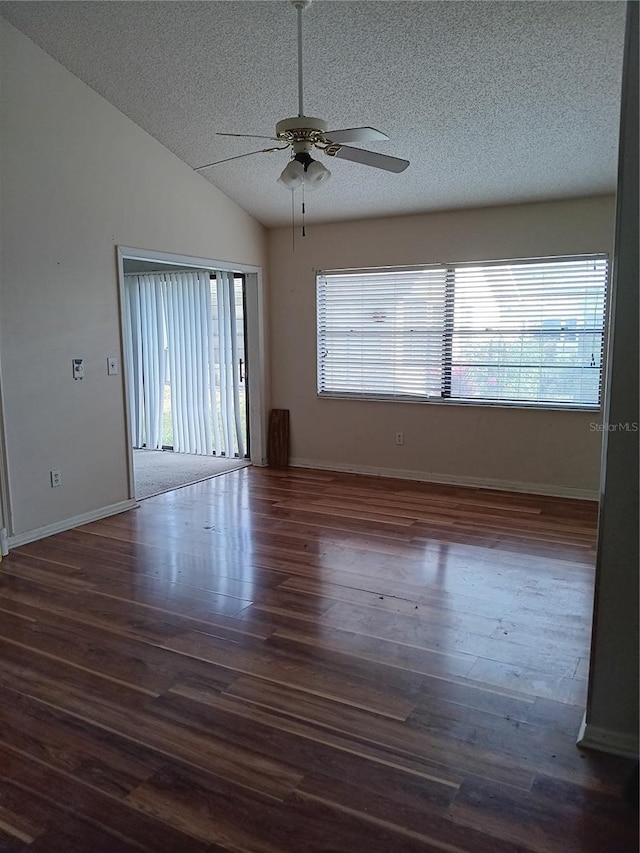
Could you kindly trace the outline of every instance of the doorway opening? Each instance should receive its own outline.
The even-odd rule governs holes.
[[[193,263],[180,256],[150,256],[147,252],[119,249],[123,346],[132,496],[141,499],[245,466],[255,459],[251,449],[253,424],[257,424],[258,459],[261,463],[261,342],[250,338],[260,338],[260,276],[247,269],[220,269],[224,265],[209,261]],[[249,406],[255,390],[258,405]],[[256,367],[253,383],[250,367]],[[256,362],[252,364],[251,348]]]

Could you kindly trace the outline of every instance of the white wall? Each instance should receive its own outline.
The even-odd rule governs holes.
[[[598,496],[601,435],[589,426],[601,417],[597,413],[433,404],[346,401],[316,397],[315,270],[602,252],[612,252],[615,201],[609,197],[308,226],[306,238],[297,237],[294,254],[290,228],[270,231],[272,406],[291,411],[291,454],[293,462],[351,470],[397,472],[444,481],[492,484],[552,493]],[[404,446],[394,446],[394,432],[404,431]]]
[[[127,500],[126,446],[122,378],[106,375],[106,356],[120,355],[116,250],[118,244],[185,255],[263,266],[267,257],[264,229],[251,217],[2,19],[2,90],[1,235],[0,346],[13,533],[21,534]],[[71,358],[84,357],[87,378],[75,382],[71,374]],[[61,468],[63,485],[55,490],[49,486],[49,470]]]

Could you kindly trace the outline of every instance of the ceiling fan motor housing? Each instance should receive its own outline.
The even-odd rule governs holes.
[[[321,119],[313,117],[299,116],[298,117],[283,119],[276,124],[276,137],[291,143],[303,142],[307,142],[312,145],[319,141],[324,141],[324,136],[327,130],[327,123]]]

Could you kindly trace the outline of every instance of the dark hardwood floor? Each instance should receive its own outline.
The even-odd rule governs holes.
[[[585,706],[593,588],[596,505],[591,503],[299,470],[245,469],[147,500],[138,509],[16,549],[0,565],[0,851],[115,853],[119,851],[277,853],[412,853],[416,851],[491,853],[598,851],[620,853],[637,850],[637,814],[619,796],[630,762],[580,750],[574,744]]]

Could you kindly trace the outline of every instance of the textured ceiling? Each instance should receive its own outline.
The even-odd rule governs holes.
[[[386,132],[391,140],[362,146],[412,160],[409,169],[398,175],[320,156],[333,173],[333,179],[306,198],[308,222],[407,213],[606,193],[615,189],[620,84],[625,10],[623,2],[482,2],[395,2],[316,0],[304,14],[305,113],[324,118],[332,128],[372,125]],[[287,0],[202,2],[30,2],[0,2],[0,13],[41,47],[189,165],[195,166],[263,147],[267,142],[216,137],[216,130],[271,135],[277,120],[297,114],[296,51],[296,13]],[[274,182],[288,159],[284,151],[215,166],[203,175],[268,227],[290,222],[291,193]]]

